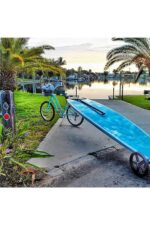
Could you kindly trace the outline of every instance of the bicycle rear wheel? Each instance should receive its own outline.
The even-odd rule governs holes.
[[[71,125],[76,126],[76,127],[81,125],[83,123],[84,119],[81,115],[70,106],[69,106],[66,113],[67,117],[68,120]]]
[[[48,101],[46,101],[42,103],[40,107],[40,113],[43,119],[48,122],[53,120],[55,116],[55,111],[54,107],[50,102],[50,105]]]

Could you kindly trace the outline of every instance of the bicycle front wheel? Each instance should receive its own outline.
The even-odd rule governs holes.
[[[81,115],[70,106],[69,106],[66,113],[67,117],[68,120],[71,125],[76,126],[76,127],[81,125],[83,123],[84,119]]]
[[[42,103],[40,107],[40,113],[43,119],[48,122],[48,121],[52,121],[54,119],[55,115],[55,110],[53,105],[47,101],[46,101]]]

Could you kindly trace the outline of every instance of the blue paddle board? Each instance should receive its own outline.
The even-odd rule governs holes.
[[[131,121],[119,113],[97,102],[87,99],[78,100],[74,100],[68,99],[68,104],[71,106],[88,121],[103,132],[122,145],[129,149],[129,150],[133,152],[137,152],[144,156],[144,157],[150,161],[150,136],[143,130]]]

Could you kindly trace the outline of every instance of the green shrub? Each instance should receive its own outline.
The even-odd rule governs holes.
[[[4,140],[2,144],[0,144],[0,181],[5,182],[7,181],[7,184],[10,184],[10,186],[17,186],[17,184],[27,185],[25,184],[31,184],[31,180],[33,184],[33,177],[35,178],[36,173],[41,172],[46,172],[41,168],[40,168],[35,165],[29,163],[28,161],[33,158],[42,158],[51,157],[53,156],[47,153],[48,152],[34,150],[30,150],[24,149],[23,139],[28,135],[27,125],[26,127],[21,124],[19,124],[17,128],[17,132],[13,136],[11,130],[9,130],[5,131],[3,136]]]
[[[3,127],[1,123],[0,124],[0,143],[2,143],[2,137]]]

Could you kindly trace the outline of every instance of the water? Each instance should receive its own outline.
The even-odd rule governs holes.
[[[113,95],[113,87],[114,87],[115,91],[115,95],[119,95],[119,93],[120,81],[115,81],[115,87],[113,84],[114,81],[110,80],[108,81],[99,81],[83,83],[83,82],[72,81],[66,82],[64,80],[64,84],[65,92],[69,95],[75,95],[76,91],[76,86],[77,88],[77,93],[80,97],[84,97],[92,99],[108,99],[108,96]],[[135,83],[127,81],[125,81],[124,84],[124,95],[142,95],[145,89],[146,90],[150,90],[150,83],[149,81],[145,82]],[[34,87],[33,89],[34,84],[25,84],[25,89],[29,92],[34,92]],[[40,93],[42,92],[41,88],[41,84],[39,83],[40,84],[36,84],[36,93]]]
[[[75,95],[76,91],[76,86],[77,88],[77,92],[80,97],[84,97],[92,99],[108,99],[108,96],[113,95],[113,81],[109,81],[105,83],[104,81],[97,81],[90,83],[78,83],[74,81],[75,82],[67,82],[65,85],[65,89],[68,95]],[[150,82],[144,83],[136,83],[136,84],[132,82],[128,83],[124,83],[124,95],[143,95],[144,90],[150,90]],[[116,85],[114,86],[115,90],[115,95],[119,95],[119,89],[120,83],[119,81],[115,81]]]

